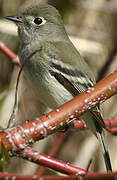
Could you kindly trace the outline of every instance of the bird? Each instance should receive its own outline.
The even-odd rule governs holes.
[[[19,12],[17,16],[6,16],[7,19],[15,22],[18,27],[18,32],[20,41],[19,54],[21,65],[25,64],[23,70],[28,79],[38,95],[40,101],[50,108],[54,109],[70,100],[77,95],[83,93],[87,89],[95,84],[96,84],[95,78],[93,73],[84,59],[80,54],[73,44],[70,40],[67,33],[62,19],[60,14],[56,8],[48,4],[35,4],[24,9]],[[88,111],[81,116],[89,128],[99,141],[101,146],[104,158],[107,171],[112,171],[112,167],[108,150],[105,140],[104,132],[105,126],[102,114],[99,105]],[[25,60],[30,56],[26,64]],[[36,51],[36,53],[32,56],[30,55]]]

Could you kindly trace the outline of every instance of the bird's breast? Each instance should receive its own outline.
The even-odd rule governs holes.
[[[30,82],[32,88],[36,93],[41,102],[42,102],[49,107],[53,109],[63,104],[73,98],[73,97],[69,91],[54,78],[55,77],[51,75],[49,71],[44,65],[40,63],[39,59],[34,61],[29,61],[24,68],[25,73]]]

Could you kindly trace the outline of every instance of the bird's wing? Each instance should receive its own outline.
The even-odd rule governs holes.
[[[91,71],[86,71],[86,66],[88,66],[84,60],[80,55],[73,45],[71,43],[59,42],[58,43],[54,43],[50,44],[50,48],[48,43],[49,50],[46,51],[51,60],[50,71],[51,75],[53,75],[56,79],[60,83],[74,96],[83,92],[88,88],[95,84],[95,80],[93,75]],[[105,127],[105,125],[102,117],[100,111],[99,107],[97,106],[90,111],[94,118],[94,120],[98,121],[102,127]],[[62,60],[62,59],[64,58],[64,64]],[[73,64],[75,65],[75,70],[73,65]],[[80,63],[80,67],[79,65]]]

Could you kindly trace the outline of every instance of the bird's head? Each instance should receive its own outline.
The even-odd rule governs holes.
[[[59,38],[63,39],[62,35],[63,36],[65,36],[66,33],[65,32],[63,23],[60,15],[57,9],[50,5],[46,4],[47,5],[42,5],[38,4],[38,5],[33,6],[23,10],[24,11],[19,12],[18,16],[7,16],[6,18],[15,22],[18,27],[18,29],[19,35],[21,40],[26,41],[30,41],[38,39],[39,40],[44,40],[59,39]]]

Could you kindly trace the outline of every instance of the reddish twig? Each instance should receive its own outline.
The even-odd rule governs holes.
[[[24,159],[28,160],[35,163],[39,165],[42,165],[52,169],[60,172],[66,174],[70,175],[73,174],[86,174],[87,172],[86,170],[82,169],[68,163],[66,163],[62,161],[56,159],[44,154],[37,152],[39,151],[33,150],[29,147],[25,148],[24,150],[20,151],[17,152],[12,155],[19,157],[20,157]],[[93,172],[88,172],[88,174],[93,174]]]
[[[45,137],[48,135],[53,133],[64,126],[74,118],[79,116],[85,112],[98,104],[103,102],[117,92],[117,71],[116,71],[112,74],[111,74],[104,79],[99,82],[93,87],[87,90],[83,93],[56,109],[47,114],[46,114],[35,120],[33,120],[20,126],[5,130],[0,132],[1,141],[4,145],[5,147],[8,151],[12,151],[20,149],[24,149],[27,145]]]
[[[13,174],[8,173],[8,174],[0,172],[0,180],[39,180],[39,179],[36,175],[32,176],[26,176],[15,174],[11,173]]]
[[[69,122],[69,127],[74,128],[80,129],[89,128],[87,126],[83,120],[76,120],[72,121],[70,124]],[[117,119],[111,119],[107,120],[104,120],[104,122],[108,131],[111,131],[108,129],[114,128],[112,127],[117,127]]]
[[[117,172],[113,172],[115,173],[95,173],[92,175],[88,175],[83,177],[82,179],[85,180],[115,180],[117,176]]]
[[[18,56],[10,49],[2,42],[0,40],[0,50],[4,52],[12,61],[12,62],[17,64],[20,65],[20,62]]]
[[[113,128],[109,129],[107,129],[111,134],[117,136],[117,129]]]
[[[67,136],[67,133],[62,133],[58,134],[58,136],[56,138],[55,142],[47,153],[47,155],[52,156],[50,157],[54,157],[56,155],[60,148]],[[37,173],[38,176],[42,176],[43,175],[45,171],[45,167],[41,166],[37,169],[36,175]]]
[[[111,173],[95,173],[92,175],[88,175],[84,176],[78,175],[62,176],[43,176],[39,177],[35,175],[33,176],[26,176],[15,174],[8,174],[0,172],[0,179],[3,180],[7,179],[10,180],[79,180],[77,179],[81,180],[79,179],[84,180],[116,180],[117,174],[117,172]]]

